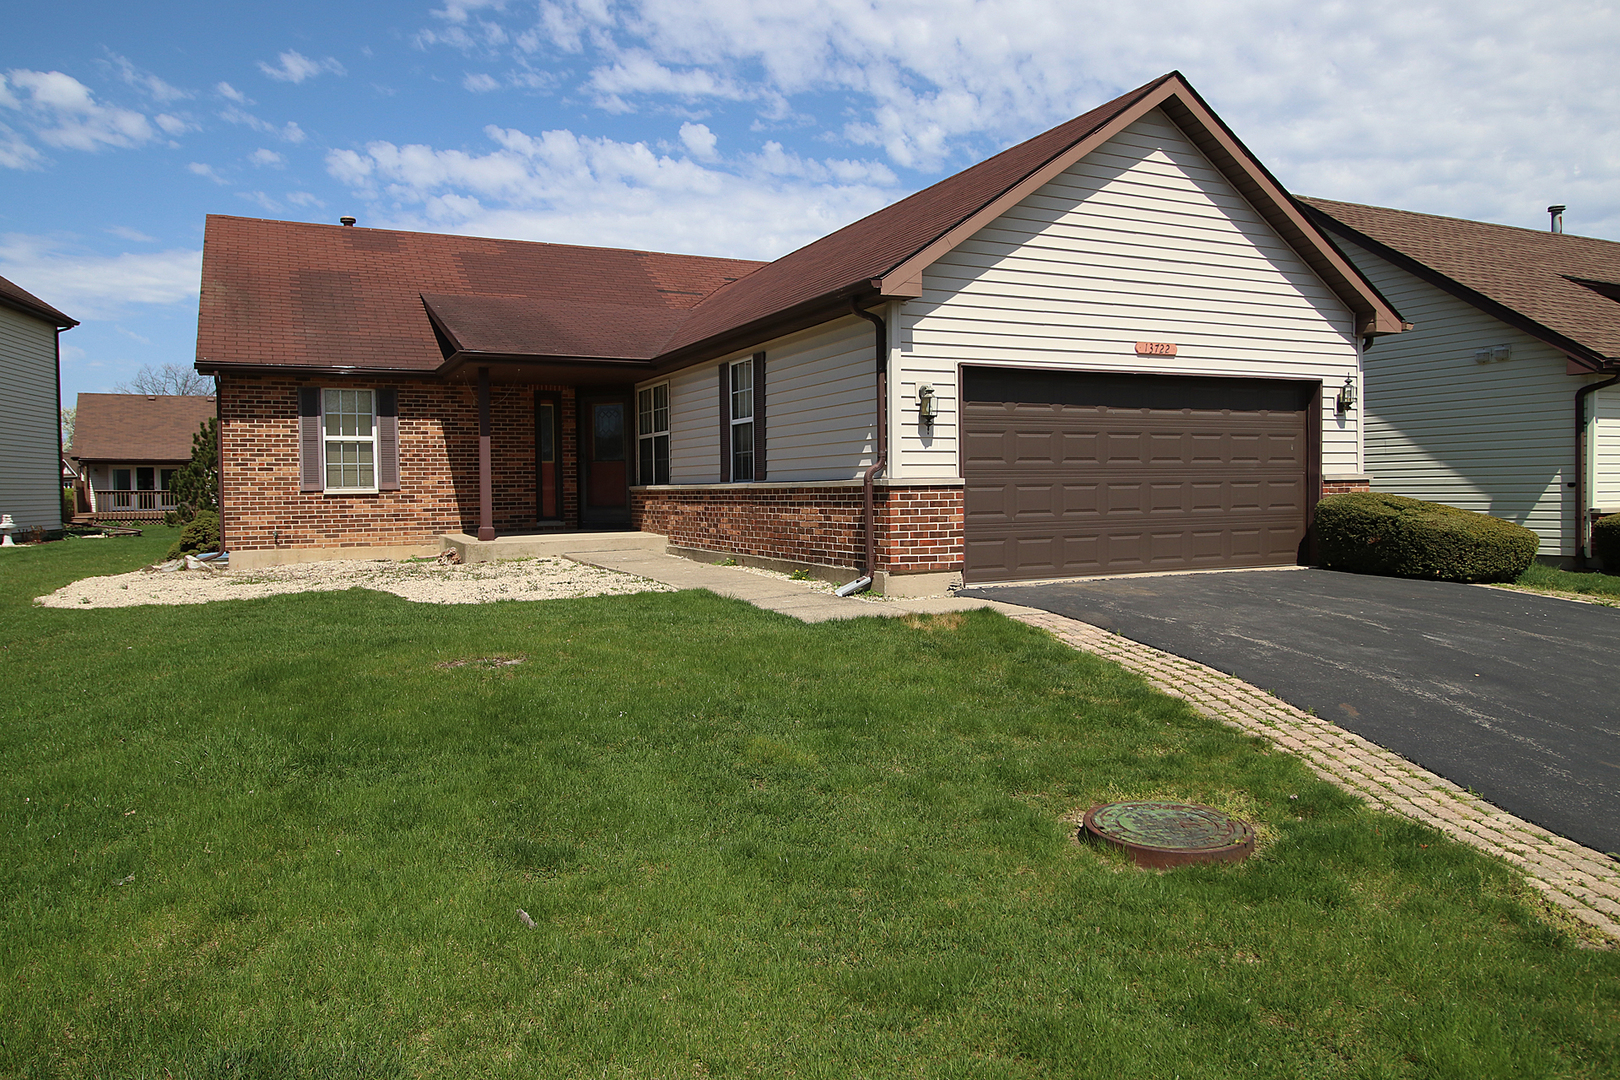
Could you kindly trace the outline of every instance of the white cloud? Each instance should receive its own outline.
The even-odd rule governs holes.
[[[254,203],[263,209],[270,212],[278,212],[282,209],[282,205],[263,191],[254,191],[252,192],[237,192],[238,197],[242,198]]]
[[[304,142],[306,136],[298,124],[290,121],[279,127],[239,108],[229,107],[219,113],[220,118],[230,123],[246,126],[253,130],[278,137],[287,142],[295,144]]]
[[[0,275],[26,284],[30,291],[79,319],[108,317],[137,305],[195,304],[199,286],[201,250],[170,250],[154,253],[125,253],[109,256],[84,251],[53,237],[24,234],[0,235]]]
[[[100,104],[90,89],[76,79],[59,71],[42,72],[14,68],[3,78],[16,93],[7,91],[0,103],[25,112],[42,140],[51,145],[69,149],[96,150],[104,146],[135,147],[156,139],[158,135],[145,115],[137,111]]]
[[[499,82],[488,74],[480,73],[476,74],[467,74],[463,80],[463,87],[470,91],[480,93],[493,91],[499,88]]]
[[[148,243],[156,243],[156,238],[128,227],[122,226],[110,226],[104,231],[121,238],[135,242]]]
[[[212,181],[217,184],[223,185],[227,183],[210,164],[192,162],[187,165],[188,171],[195,175],[203,177]]]
[[[28,143],[25,138],[8,126],[0,123],[0,167],[19,169],[38,168],[44,161],[44,155]]]
[[[159,113],[152,118],[154,123],[166,134],[173,136],[181,134],[196,127],[182,118],[166,113]]]
[[[695,158],[701,161],[713,160],[716,156],[717,137],[705,124],[683,123],[680,129],[680,138],[690,154]]]
[[[215,85],[215,91],[221,96],[238,104],[250,105],[255,102],[226,82],[222,81]]]
[[[108,51],[108,59],[121,80],[144,93],[158,103],[166,103],[191,97],[190,92],[178,89],[152,73],[139,69],[125,57]]]
[[[340,76],[348,74],[343,65],[334,58],[328,57],[321,60],[313,60],[292,49],[279,54],[280,66],[273,66],[261,60],[257,65],[263,73],[274,80],[297,84],[324,73],[332,73]]]
[[[285,158],[281,154],[261,147],[248,156],[249,162],[260,167],[269,166],[280,168],[285,166]]]
[[[490,125],[485,132],[496,148],[484,154],[374,141],[360,150],[336,150],[327,156],[328,173],[371,204],[370,218],[393,227],[762,258],[772,258],[882,206],[896,195],[893,173],[880,164],[815,162],[779,152],[770,163],[755,157],[725,163],[716,156],[706,163],[658,154],[644,143],[582,137],[563,129],[531,134]],[[689,131],[681,142],[706,143],[701,131]]]
[[[1538,226],[1548,202],[1569,202],[1572,221],[1620,237],[1620,142],[1612,136],[1620,89],[1610,73],[1620,49],[1620,7],[1594,0],[1543,0],[1530,8],[1518,0],[1371,0],[1302,5],[1276,0],[1149,0],[1125,5],[1113,0],[828,0],[812,5],[766,0],[545,0],[538,7],[453,1],[438,13],[437,28],[468,28],[458,47],[501,51],[520,62],[584,62],[576,88],[608,112],[666,112],[691,103],[747,114],[766,131],[820,114],[819,132],[849,145],[871,147],[925,182],[1038,132],[1177,67],[1286,185],[1309,193]]]
[[[309,208],[324,208],[327,204],[309,192],[288,192],[285,197],[286,201],[294,205]]]

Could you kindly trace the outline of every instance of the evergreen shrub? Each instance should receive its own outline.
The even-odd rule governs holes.
[[[1591,539],[1592,552],[1601,561],[1604,572],[1611,574],[1620,574],[1620,514],[1612,514],[1598,519],[1593,525]]]
[[[1360,573],[1464,582],[1506,582],[1516,580],[1532,562],[1540,543],[1537,533],[1504,520],[1438,503],[1373,492],[1358,492],[1325,497],[1318,503],[1315,518],[1321,566]]]
[[[188,554],[195,554],[217,550],[220,539],[220,519],[217,512],[202,509],[196,513],[182,531],[178,540],[172,545],[167,554],[168,559],[176,559]]]

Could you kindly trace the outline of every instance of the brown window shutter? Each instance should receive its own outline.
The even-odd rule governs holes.
[[[324,492],[324,478],[322,446],[321,390],[317,387],[299,387],[298,392],[300,474],[300,492]]]
[[[729,362],[722,362],[718,366],[719,406],[720,418],[720,482],[725,483],[730,481],[731,464],[731,408],[730,395]]]
[[[377,482],[379,491],[401,491],[399,459],[398,410],[398,390],[392,386],[376,390],[377,452]]]
[[[754,399],[753,433],[754,465],[754,481],[764,481],[766,477],[766,410],[765,352],[758,352],[753,355]]]

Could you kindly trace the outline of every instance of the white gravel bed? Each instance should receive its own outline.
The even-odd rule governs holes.
[[[243,570],[181,570],[168,573],[152,570],[83,579],[35,600],[38,605],[56,608],[96,608],[207,603],[216,600],[243,599],[308,591],[339,591],[357,587],[389,592],[416,603],[472,604],[506,600],[545,600],[600,595],[624,595],[649,591],[675,591],[671,586],[645,578],[587,566],[555,557],[450,565],[433,560],[387,561],[325,561]]]

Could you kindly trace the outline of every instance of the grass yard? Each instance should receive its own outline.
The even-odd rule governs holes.
[[[1537,592],[1557,594],[1572,594],[1595,602],[1613,606],[1620,603],[1620,576],[1599,572],[1579,572],[1565,571],[1533,562],[1528,569],[1513,583],[1515,587]]]
[[[1580,947],[1504,868],[1423,828],[1365,810],[1289,757],[1204,719],[1130,675],[996,614],[808,626],[703,592],[442,608],[359,590],[183,607],[71,611],[32,608],[29,599],[84,575],[133,569],[162,555],[169,529],[139,539],[65,542],[0,555],[0,803],[5,831],[0,896],[0,1075],[24,1077],[1278,1077],[1620,1076],[1620,954]],[[1263,850],[1245,864],[1150,873],[1074,842],[1064,815],[1109,798],[1155,795],[1215,804],[1258,823]]]

